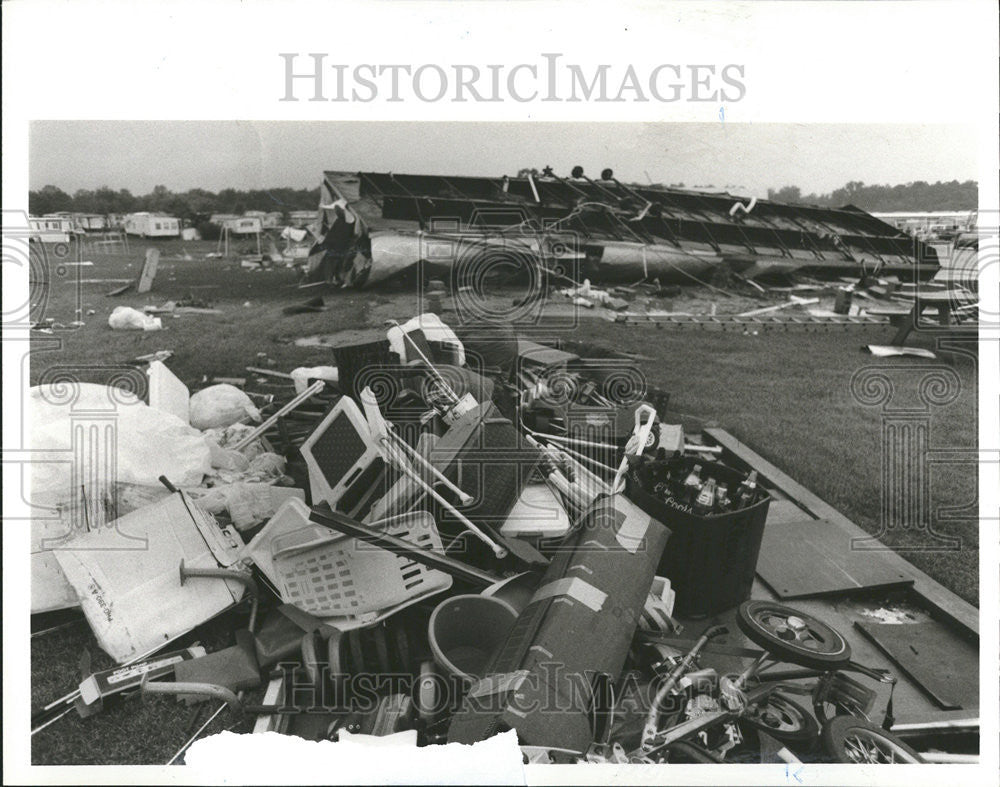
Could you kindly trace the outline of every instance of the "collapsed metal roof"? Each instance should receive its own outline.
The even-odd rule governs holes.
[[[370,230],[420,230],[426,232],[496,231],[517,233],[556,230],[575,233],[587,245],[625,244],[752,266],[760,262],[768,268],[857,268],[863,265],[886,270],[914,269],[915,263],[938,268],[934,249],[856,207],[829,208],[782,203],[717,193],[624,184],[606,170],[598,180],[585,177],[562,178],[549,172],[541,176],[500,178],[361,172],[324,172],[324,200],[344,199]]]

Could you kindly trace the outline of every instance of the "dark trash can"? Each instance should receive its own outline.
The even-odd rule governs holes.
[[[377,385],[377,381],[386,379],[386,375],[392,375],[400,366],[399,357],[391,351],[388,339],[371,341],[334,347],[333,352],[338,372],[338,386],[343,393],[356,399],[360,397],[360,391],[367,385]]]
[[[750,597],[771,496],[758,486],[758,499],[751,506],[736,511],[711,515],[697,515],[686,504],[665,502],[653,494],[644,491],[637,476],[630,472],[627,477],[627,496],[648,514],[667,527],[672,532],[658,566],[657,575],[668,577],[676,595],[674,613],[678,617],[705,617],[733,608]],[[684,457],[671,463],[681,473],[688,473],[696,463],[702,465],[702,477],[712,477],[728,486],[732,494],[746,475],[726,465]]]

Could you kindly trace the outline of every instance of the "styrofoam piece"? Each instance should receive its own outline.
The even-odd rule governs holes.
[[[525,486],[500,530],[501,534],[506,537],[563,537],[571,528],[571,522],[568,514],[559,500],[546,483],[530,483]]]
[[[188,388],[180,379],[176,377],[168,367],[159,360],[153,360],[149,365],[147,372],[149,389],[149,406],[155,409],[172,414],[181,419],[185,424],[189,423],[189,405],[190,393]]]

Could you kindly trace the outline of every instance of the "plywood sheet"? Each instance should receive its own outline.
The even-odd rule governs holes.
[[[912,578],[890,561],[882,551],[851,550],[851,535],[827,519],[801,519],[797,521],[772,521],[768,518],[757,566],[757,574],[782,600],[853,592],[860,590],[912,584]]]
[[[913,624],[893,624],[856,622],[855,626],[870,639],[940,707],[945,710],[978,708],[979,704],[979,653],[977,644],[957,636],[952,629],[940,622],[932,621]]]

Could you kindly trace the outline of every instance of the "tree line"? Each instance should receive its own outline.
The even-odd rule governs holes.
[[[37,216],[64,211],[100,214],[124,214],[141,211],[160,212],[185,220],[194,226],[203,223],[211,214],[224,213],[240,215],[249,210],[287,213],[297,210],[315,210],[319,203],[319,188],[308,189],[280,188],[252,190],[223,189],[217,193],[197,188],[175,193],[163,185],[156,185],[150,194],[136,196],[126,189],[115,190],[105,185],[94,190],[79,189],[71,195],[52,185],[46,185],[42,189],[29,192],[29,212]]]
[[[768,199],[779,202],[816,205],[827,207],[839,207],[850,204],[869,212],[971,211],[978,209],[978,183],[971,180],[961,182],[954,180],[946,182],[939,181],[932,183],[921,181],[895,185],[864,184],[860,181],[850,181],[842,187],[827,194],[804,194],[798,186],[790,186],[768,190]]]
[[[149,194],[137,196],[125,189],[115,190],[105,186],[92,190],[80,189],[71,195],[51,184],[29,193],[29,209],[33,216],[64,211],[101,214],[128,213],[139,211],[162,212],[185,220],[193,225],[202,224],[213,213],[241,214],[248,210],[289,213],[294,210],[313,210],[319,204],[319,189],[297,189],[286,187],[252,190],[223,189],[217,193],[197,188],[175,193],[163,185],[157,185]],[[867,185],[860,181],[851,181],[827,194],[804,194],[799,186],[787,186],[777,189],[768,189],[768,198],[779,202],[837,207],[850,204],[871,212],[973,210],[978,207],[978,185],[976,181],[918,182],[894,185]],[[683,189],[684,183],[670,185]]]

